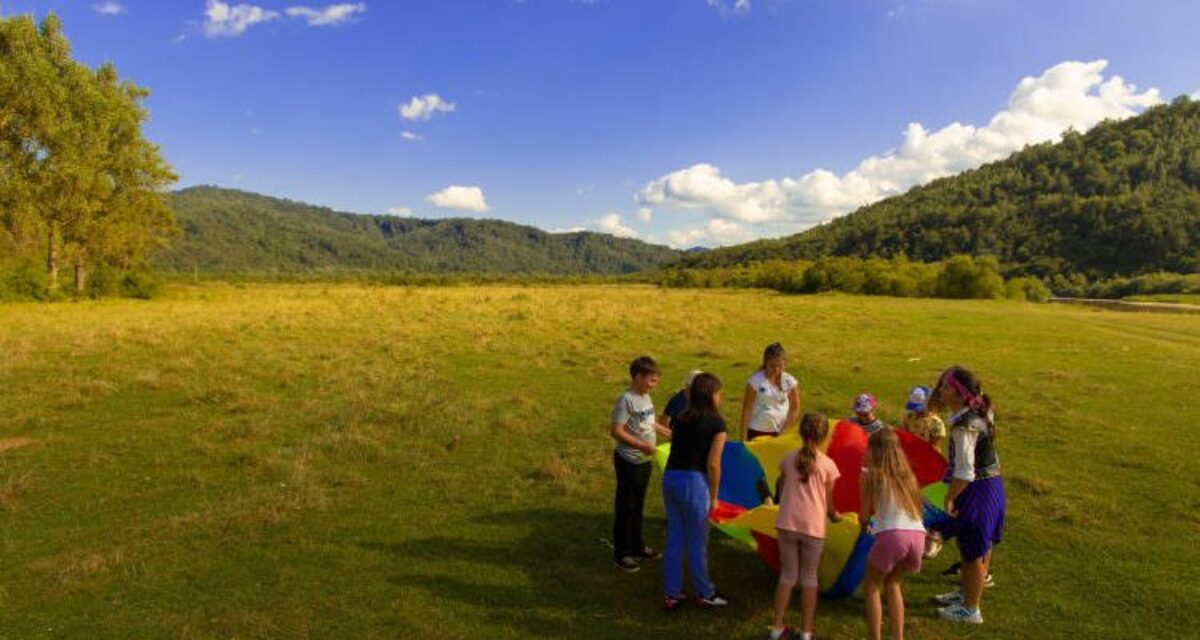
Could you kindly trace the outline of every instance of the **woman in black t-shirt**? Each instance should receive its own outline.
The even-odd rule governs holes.
[[[667,537],[664,558],[665,608],[672,611],[683,602],[683,568],[685,549],[691,581],[697,605],[703,607],[724,606],[729,602],[716,591],[709,578],[707,568],[708,515],[716,503],[720,476],[720,461],[726,438],[726,424],[718,412],[722,397],[720,380],[712,374],[702,373],[695,377],[689,389],[689,406],[673,424],[671,450],[663,477],[663,493],[667,519]]]

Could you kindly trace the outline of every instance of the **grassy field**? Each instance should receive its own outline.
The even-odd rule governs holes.
[[[998,586],[987,593],[982,628],[953,627],[934,619],[927,599],[947,586],[936,574],[951,561],[940,557],[906,585],[913,638],[1183,637],[1200,628],[1200,476],[1195,469],[1200,446],[1200,318],[999,302],[943,301],[832,296],[794,297],[750,291],[659,290],[647,287],[539,287],[379,288],[344,285],[173,287],[162,300],[0,306],[0,638],[757,638],[769,622],[773,576],[753,555],[714,535],[710,562],[717,585],[736,599],[729,611],[662,613],[657,565],[632,576],[617,573],[599,539],[609,537],[612,485],[608,415],[632,356],[651,352],[666,366],[666,383],[654,397],[660,408],[686,370],[700,366],[726,380],[729,418],[765,344],[780,339],[790,350],[806,408],[842,415],[853,394],[867,389],[881,398],[884,418],[897,419],[908,387],[929,382],[944,365],[963,362],[978,371],[998,404],[1001,452],[1009,494],[1009,527],[994,564]],[[817,628],[830,638],[863,637],[860,601],[823,601]],[[648,502],[647,539],[661,544],[664,529],[657,471]]]
[[[1158,302],[1200,305],[1200,294],[1156,294],[1152,295],[1137,295],[1126,298],[1126,300],[1142,302]]]

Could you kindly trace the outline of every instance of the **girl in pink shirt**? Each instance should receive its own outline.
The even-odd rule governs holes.
[[[824,544],[827,520],[836,522],[841,519],[833,505],[833,486],[840,474],[834,462],[817,448],[829,431],[829,423],[824,415],[817,413],[804,414],[800,424],[803,447],[785,457],[780,464],[780,507],[776,523],[781,569],[776,591],[774,624],[770,627],[768,640],[793,639],[810,640],[812,637],[818,592],[817,570]],[[798,582],[801,588],[802,631],[798,633],[783,625],[792,592]]]

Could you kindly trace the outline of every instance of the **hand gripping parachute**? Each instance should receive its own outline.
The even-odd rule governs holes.
[[[760,486],[774,487],[779,474],[779,465],[784,457],[801,446],[799,433],[791,432],[776,438],[765,438],[749,442],[727,442],[722,455],[721,483],[718,489],[718,502],[711,515],[713,525],[731,538],[754,550],[774,571],[779,572],[779,558],[775,522],[779,507],[762,505]],[[867,434],[856,424],[843,420],[836,424],[821,448],[835,463],[841,474],[834,487],[834,504],[843,517],[839,523],[828,523],[825,545],[818,572],[820,591],[828,596],[843,597],[855,592],[865,575],[867,555],[875,537],[859,530],[859,478],[867,445]],[[902,447],[928,502],[925,515],[927,524],[946,518],[940,509],[932,506],[941,504],[946,488],[941,481],[947,466],[944,457],[931,445],[907,432],[896,430]],[[660,467],[665,467],[670,444],[659,446],[656,459]]]

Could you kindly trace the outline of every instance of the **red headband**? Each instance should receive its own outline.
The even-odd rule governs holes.
[[[942,378],[949,386],[957,392],[970,409],[975,410],[985,409],[986,405],[982,397],[971,392],[950,373],[948,373]]]

